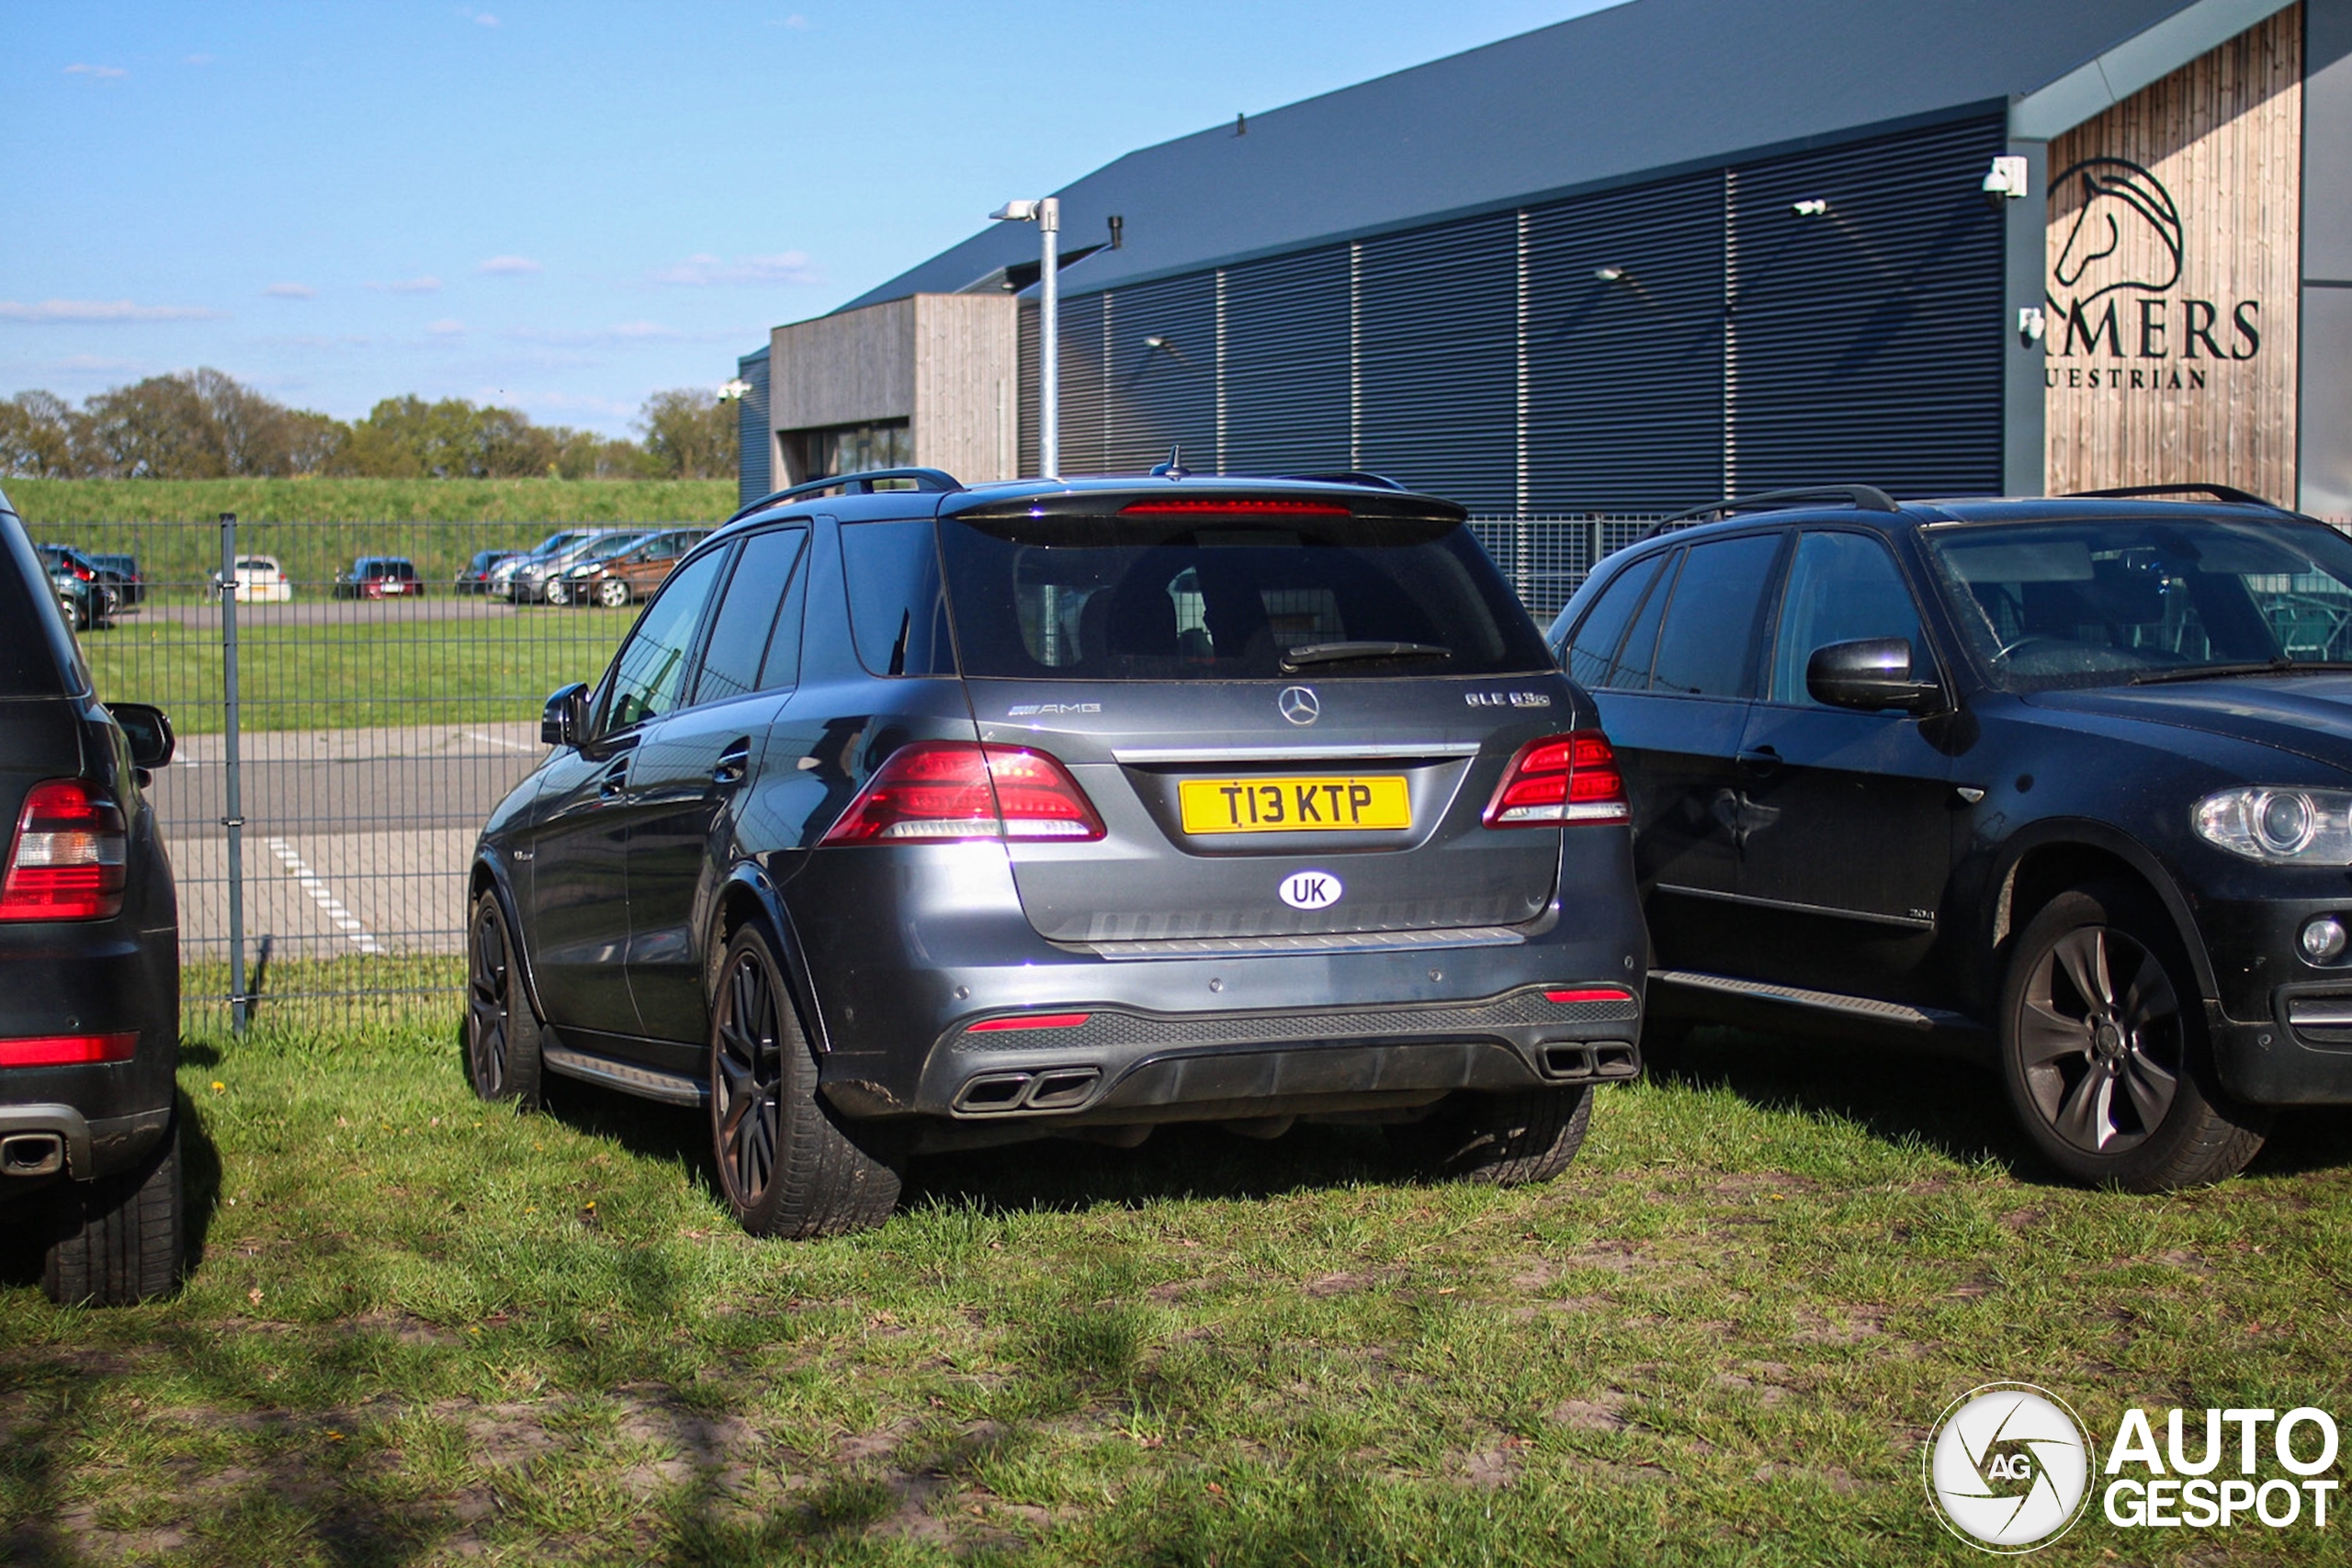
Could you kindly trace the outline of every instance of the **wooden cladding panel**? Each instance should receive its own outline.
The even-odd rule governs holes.
[[[2290,505],[2295,501],[2301,138],[2302,6],[2292,6],[2050,144],[2046,364],[2047,483],[2051,494],[2136,484],[2209,482],[2231,484]]]

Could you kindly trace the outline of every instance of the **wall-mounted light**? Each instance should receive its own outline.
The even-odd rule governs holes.
[[[1809,198],[1794,202],[1791,209],[1793,216],[1801,218],[1817,217],[1826,215],[1831,206],[1826,199]]]
[[[2047,319],[2043,310],[2036,305],[2019,308],[2018,318],[2018,331],[2021,346],[2030,347],[2043,338],[2047,329]]]
[[[1600,267],[1594,270],[1593,276],[1596,280],[1605,284],[1611,284],[1623,280],[1627,276],[1626,268],[1611,265]]]
[[[1110,238],[1108,247],[1115,251],[1124,247],[1124,215],[1114,214],[1108,216],[1107,221]]]
[[[1165,352],[1180,363],[1189,366],[1190,362],[1180,348],[1170,339],[1162,335],[1150,335],[1142,340],[1147,349],[1153,352]]]
[[[1997,209],[2007,200],[2022,199],[2027,194],[2030,176],[2029,160],[2023,155],[1996,155],[1991,159],[1990,166],[1981,184],[1981,190],[1988,204]]]

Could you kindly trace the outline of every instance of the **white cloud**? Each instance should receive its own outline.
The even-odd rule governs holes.
[[[209,53],[197,53],[186,57],[186,63],[192,66],[206,66],[215,62],[216,57]]]
[[[464,321],[452,318],[443,318],[428,323],[426,331],[435,335],[447,336],[462,334],[467,331]]]
[[[677,329],[649,321],[638,321],[599,329],[551,329],[526,327],[509,328],[501,334],[512,341],[538,344],[578,345],[643,342],[685,342],[688,336]]]
[[[264,295],[270,298],[305,299],[314,298],[317,291],[310,286],[297,282],[277,282],[269,285],[263,290]]]
[[[484,12],[479,12],[461,6],[457,8],[456,14],[460,17],[485,28],[497,28],[501,26],[500,18],[496,15]]]
[[[64,68],[62,73],[87,76],[99,79],[116,79],[127,76],[128,73],[126,69],[108,65],[76,62]]]
[[[436,276],[422,275],[412,278],[386,281],[371,281],[366,284],[367,288],[377,291],[405,294],[438,291],[443,285]]]
[[[89,324],[107,322],[207,320],[222,319],[226,313],[206,308],[188,306],[142,306],[127,299],[106,301],[52,299],[31,304],[0,299],[0,321]]]
[[[494,276],[524,276],[540,274],[544,269],[542,264],[530,258],[513,254],[501,254],[485,259],[479,265],[478,271],[483,274]]]
[[[805,16],[796,13],[788,16],[784,19],[783,26],[795,29],[807,29],[810,25]]]
[[[137,371],[143,368],[143,362],[86,354],[76,354],[48,362],[44,367],[54,372],[67,374],[116,374]]]
[[[824,280],[821,271],[813,265],[805,252],[790,251],[775,254],[741,257],[729,261],[707,253],[697,253],[674,265],[655,270],[648,276],[655,283],[691,287],[730,285],[774,286],[818,284]]]

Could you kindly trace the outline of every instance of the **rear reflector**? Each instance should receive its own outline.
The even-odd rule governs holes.
[[[1581,823],[1624,823],[1631,818],[1623,777],[1608,740],[1600,730],[1584,730],[1532,741],[1515,756],[1482,818],[1488,828],[1527,828]]]
[[[1089,799],[1057,760],[1036,750],[927,740],[893,752],[824,837],[824,845],[982,839],[1086,841],[1102,839],[1105,831]]]
[[[1586,987],[1580,988],[1548,989],[1543,995],[1548,1003],[1559,1005],[1590,1002],[1629,1002],[1633,999],[1630,992],[1618,987]]]
[[[0,921],[108,919],[120,912],[126,881],[127,835],[119,809],[78,780],[53,780],[36,784],[28,795],[18,820],[0,890]]]
[[[56,1066],[130,1061],[134,1054],[139,1037],[135,1032],[100,1034],[75,1034],[0,1039],[0,1067]]]
[[[1035,1030],[1057,1030],[1080,1027],[1089,1021],[1091,1015],[1085,1011],[1045,1014],[1020,1015],[985,1020],[968,1026],[967,1032],[993,1032]]]
[[[1279,499],[1189,499],[1138,502],[1121,507],[1121,514],[1143,516],[1221,514],[1225,515],[1350,517],[1350,507],[1335,502]]]

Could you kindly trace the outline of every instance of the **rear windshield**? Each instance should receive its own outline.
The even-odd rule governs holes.
[[[1539,632],[1465,526],[1449,522],[1285,517],[1279,520],[1054,518],[942,523],[940,534],[958,650],[967,677],[1182,680],[1490,675],[1544,671],[1552,667]]]

